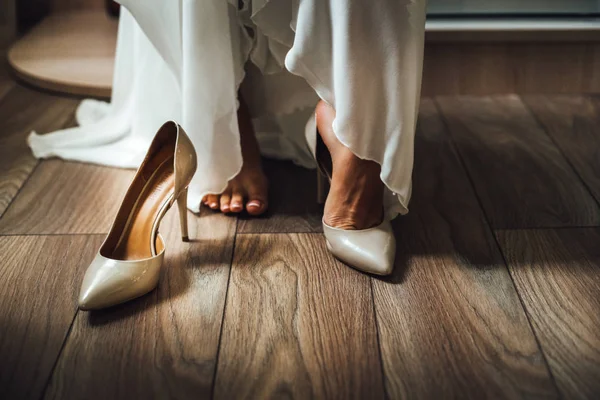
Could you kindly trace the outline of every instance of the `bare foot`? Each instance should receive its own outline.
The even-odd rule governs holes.
[[[324,221],[327,225],[343,229],[352,230],[365,229],[379,225],[382,221],[383,209],[383,194],[384,186],[380,178],[380,166],[376,162],[360,159],[338,140],[333,131],[332,124],[335,117],[335,110],[325,102],[320,101],[316,109],[318,130],[323,141],[331,155],[333,167],[333,173],[330,191],[325,204],[324,213]]]
[[[268,181],[262,170],[259,148],[256,139],[247,107],[240,96],[240,107],[238,111],[238,121],[240,132],[243,163],[242,169],[236,177],[229,181],[228,185],[224,192],[219,195],[208,195],[202,200],[203,204],[214,210],[219,210],[225,213],[240,213],[245,209],[251,215],[259,215],[265,212],[268,206]]]

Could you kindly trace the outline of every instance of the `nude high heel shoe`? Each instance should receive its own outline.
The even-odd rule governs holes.
[[[187,212],[187,188],[196,170],[196,153],[190,140],[182,128],[173,121],[164,124],[158,131],[125,196],[108,235],[85,274],[79,297],[79,307],[83,310],[101,309],[128,301],[148,293],[157,286],[165,248],[164,240],[158,232],[160,221],[176,200],[178,204],[182,237],[184,241],[188,241]]]
[[[352,267],[361,271],[377,275],[389,275],[393,270],[396,248],[395,238],[390,221],[384,220],[379,226],[362,230],[345,230],[327,225],[323,219],[322,224],[328,250],[337,258]],[[314,113],[305,130],[307,142],[318,165],[317,174],[318,191],[317,195],[319,203],[323,204],[326,200],[332,173],[332,162],[328,151],[321,139],[317,129],[316,117]]]

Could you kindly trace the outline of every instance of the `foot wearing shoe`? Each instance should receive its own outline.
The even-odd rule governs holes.
[[[206,195],[202,201],[204,205],[214,210],[219,210],[224,213],[239,213],[245,210],[251,215],[257,216],[263,214],[268,208],[268,181],[262,169],[260,153],[248,110],[240,95],[240,107],[238,111],[238,120],[243,161],[243,166],[238,175],[228,182],[228,186],[223,193],[216,195]]]
[[[317,124],[318,131],[331,156],[333,168],[330,190],[325,203],[323,220],[327,225],[346,230],[359,230],[371,228],[381,224],[383,217],[383,195],[384,185],[380,178],[380,166],[376,162],[360,159],[338,140],[333,131],[332,124],[335,117],[335,110],[324,101],[320,101],[316,108]]]

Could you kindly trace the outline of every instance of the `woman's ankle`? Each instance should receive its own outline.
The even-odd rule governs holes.
[[[343,229],[366,229],[381,224],[383,209],[383,192],[384,186],[380,178],[380,166],[376,162],[361,159],[338,140],[331,126],[335,117],[335,110],[322,100],[317,106],[316,110],[318,131],[331,156],[333,167],[333,173],[330,191],[325,205],[324,220],[326,224]]]

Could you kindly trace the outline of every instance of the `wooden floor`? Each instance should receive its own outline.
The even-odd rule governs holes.
[[[139,299],[103,312],[78,312],[76,300],[83,272],[99,247],[133,172],[57,160],[35,161],[25,143],[30,130],[45,132],[72,125],[78,100],[37,92],[0,75],[0,399],[301,398],[474,398],[537,398],[598,399],[600,395],[600,98],[577,96],[446,97],[422,100],[416,146],[413,199],[410,214],[393,222],[399,245],[394,275],[384,280],[359,273],[336,261],[326,250],[320,226],[321,209],[315,205],[314,173],[283,162],[267,161],[272,181],[271,213],[260,220],[205,212],[191,219],[192,243],[180,243],[174,214],[163,223],[162,232],[168,239],[166,260],[158,289]]]

